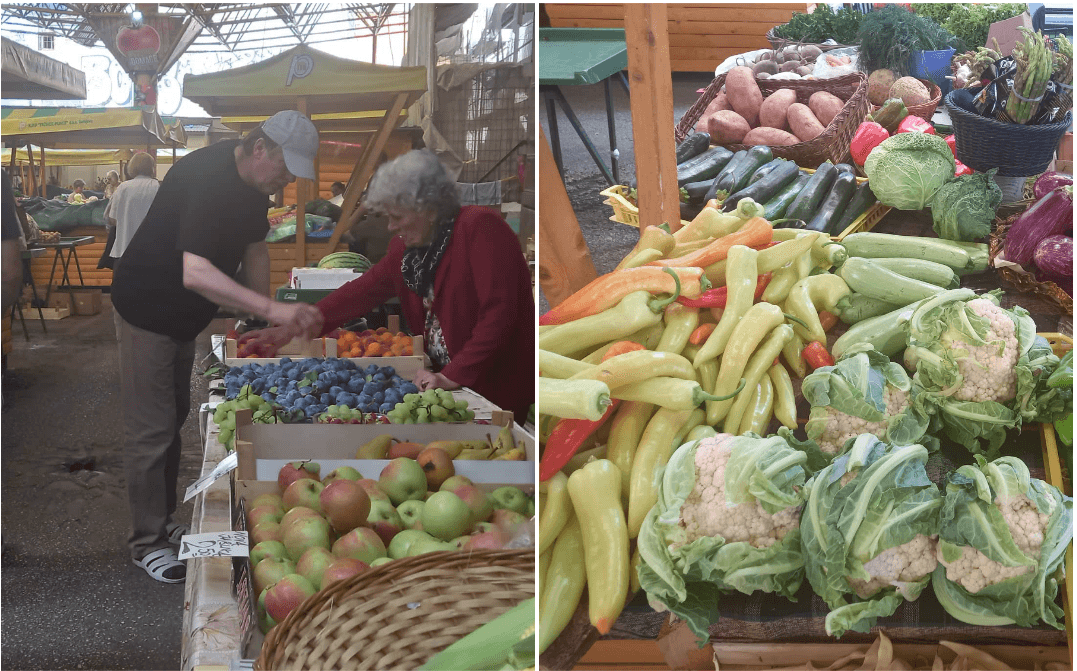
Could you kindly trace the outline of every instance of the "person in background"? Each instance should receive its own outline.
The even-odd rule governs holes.
[[[333,195],[329,202],[339,207],[343,204],[343,199],[346,188],[344,184],[338,181],[333,183],[330,188]]]
[[[107,199],[112,197],[120,183],[118,171],[111,170],[107,173],[103,193],[103,197]]]
[[[112,303],[121,317],[119,351],[124,439],[125,473],[133,527],[127,544],[133,562],[158,582],[183,583],[187,573],[174,548],[189,528],[173,520],[177,502],[177,481],[182,447],[181,428],[190,409],[190,392],[196,338],[213,320],[220,305],[258,316],[279,327],[290,337],[311,331],[322,319],[317,309],[307,304],[276,302],[269,295],[270,265],[267,243],[269,198],[299,177],[315,179],[314,161],[319,145],[317,130],[307,117],[293,110],[276,113],[241,140],[224,140],[189,153],[173,165],[162,181],[147,214],[122,252],[112,283]],[[245,286],[233,280],[242,263]]]
[[[21,226],[18,215],[11,181],[7,171],[2,170],[2,236],[2,257],[0,263],[2,270],[2,297],[0,297],[0,314],[7,315],[19,297],[22,288],[23,276],[23,265],[19,245]]]
[[[69,204],[80,203],[84,202],[85,199],[82,193],[86,183],[81,179],[76,179],[72,185],[72,190],[66,197],[66,199]]]
[[[139,152],[132,157],[127,167],[127,172],[131,178],[119,185],[109,199],[104,215],[110,229],[106,252],[99,267],[105,267],[114,269],[149,210],[160,185],[155,176],[155,162],[153,157],[145,152]],[[118,341],[120,337],[121,317],[114,311],[113,313]],[[117,175],[113,170],[110,175]]]
[[[316,304],[321,321],[305,335],[320,336],[366,314],[394,296],[399,298],[403,315],[414,333],[422,335],[434,371],[419,370],[414,381],[421,390],[433,388],[456,389],[466,385],[503,409],[514,411],[517,420],[523,422],[534,399],[535,309],[530,275],[515,233],[496,211],[459,204],[455,183],[432,151],[415,149],[381,166],[370,182],[363,208],[386,213],[393,238],[385,257],[357,279],[347,283]],[[278,348],[292,338],[284,329],[272,328],[257,332],[251,342]]]

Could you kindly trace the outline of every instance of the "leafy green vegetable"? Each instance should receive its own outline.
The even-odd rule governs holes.
[[[935,233],[941,238],[966,242],[974,242],[982,239],[990,234],[992,222],[1003,197],[1002,191],[993,178],[998,168],[993,168],[985,173],[976,173],[959,176],[943,184],[930,202]]]
[[[1028,10],[1028,5],[1024,3],[993,4],[993,5],[962,3],[917,3],[912,5],[912,10],[919,15],[929,17],[953,34],[965,44],[968,49],[987,46],[988,35],[991,24],[1018,16]]]
[[[923,133],[899,133],[882,142],[871,151],[866,160],[864,170],[879,201],[902,210],[921,210],[928,204],[942,185],[954,177],[955,167],[954,156],[944,139],[935,135]]]
[[[870,434],[862,434],[854,440],[848,452],[838,457],[808,482],[808,500],[800,519],[806,574],[813,589],[832,609],[825,619],[827,633],[839,637],[847,630],[867,633],[878,617],[892,615],[903,600],[915,600],[927,585],[935,565],[933,536],[938,533],[941,493],[925,473],[928,450],[921,445],[891,446]]]
[[[883,68],[892,70],[904,76],[910,74],[909,61],[914,51],[927,51],[954,48],[964,52],[964,43],[929,17],[913,13],[895,4],[889,4],[867,14],[862,21],[858,32],[859,52],[858,67],[866,73]]]
[[[737,437],[721,434],[712,438],[686,443],[676,450],[659,476],[658,501],[645,518],[637,540],[641,558],[637,576],[653,607],[660,610],[669,610],[685,620],[701,642],[706,640],[708,626],[718,620],[718,601],[721,594],[736,591],[748,594],[758,591],[779,593],[793,599],[802,582],[804,574],[799,527],[793,526],[782,538],[729,542],[720,535],[696,537],[682,521],[692,507],[695,519],[705,516],[712,521],[722,519],[723,526],[738,527],[741,518],[761,519],[764,510],[769,516],[804,503],[803,486],[810,474],[807,454],[792,447],[782,435],[761,438],[752,434]],[[711,450],[705,453],[708,459],[702,467],[697,465],[697,449],[713,450],[731,448],[724,470],[719,468]],[[725,489],[724,501],[712,498],[718,485]],[[696,481],[709,498],[700,499]]]
[[[1062,630],[1063,609],[1054,603],[1058,590],[1055,574],[1072,539],[1072,499],[1041,480],[1031,479],[1027,466],[1016,457],[1003,457],[990,462],[977,454],[977,465],[964,465],[949,477],[942,511],[939,546],[943,560],[936,569],[932,580],[934,590],[945,610],[954,617],[969,624],[1034,626],[1041,621]]]
[[[891,362],[887,356],[876,351],[870,343],[851,347],[834,366],[820,367],[802,381],[802,393],[811,406],[810,414],[806,427],[808,437],[818,443],[826,451],[828,446],[841,448],[847,439],[862,433],[873,433],[881,439],[900,445],[924,444],[933,450],[938,448],[937,440],[925,434],[929,425],[929,417],[924,416],[907,400],[913,384],[901,364]]]
[[[863,14],[850,7],[845,7],[835,12],[829,5],[821,2],[811,14],[795,13],[788,23],[777,26],[774,30],[776,37],[808,43],[822,43],[829,38],[840,44],[851,45],[856,43],[857,34]]]

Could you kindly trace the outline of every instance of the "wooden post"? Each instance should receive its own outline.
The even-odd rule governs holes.
[[[633,135],[641,229],[666,222],[674,232],[681,227],[675,153],[673,106],[666,5],[658,3],[632,4],[624,4]]]
[[[47,182],[45,160],[45,146],[40,146],[40,176],[41,194],[42,198],[47,198]]]
[[[539,279],[541,287],[551,307],[556,306],[596,277],[596,271],[563,182],[557,170],[552,151],[543,131],[540,126],[539,159],[540,174],[539,185],[540,216],[539,257]]]
[[[37,191],[37,181],[35,167],[34,155],[32,145],[27,144],[28,163],[29,187],[24,193],[33,194]],[[44,193],[41,194],[44,198]]]
[[[392,130],[398,126],[402,120],[401,113],[407,98],[407,93],[399,93],[383,118],[381,126],[372,139],[367,145],[360,160],[356,165],[348,181],[341,207],[342,213],[331,237],[328,250],[334,250],[344,232],[349,228],[349,221],[357,205],[360,197],[374,171],[378,157],[382,151]]]
[[[295,267],[306,267],[305,210],[305,203],[309,200],[308,193],[308,180],[301,178],[296,179],[296,195],[297,199],[296,220]],[[308,101],[306,97],[298,97],[297,102],[297,110],[309,119],[308,108]]]

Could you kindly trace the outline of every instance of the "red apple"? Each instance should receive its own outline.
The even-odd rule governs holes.
[[[319,498],[321,507],[333,529],[339,533],[344,533],[366,523],[370,511],[371,501],[363,488],[355,480],[341,479],[332,482],[322,489]]]
[[[502,532],[496,530],[488,532],[475,534],[470,536],[468,540],[464,545],[462,549],[466,551],[484,549],[502,549],[507,539]]]
[[[295,481],[286,489],[282,497],[286,510],[299,506],[305,506],[318,512],[322,512],[320,500],[320,495],[325,486],[319,481],[303,478]]]
[[[247,516],[247,521],[248,529],[252,529],[264,521],[271,521],[279,523],[284,511],[277,507],[273,506],[259,506],[248,511]]]
[[[280,522],[280,533],[283,534],[293,523],[300,519],[310,517],[321,517],[319,512],[305,506],[296,506],[284,514]]]
[[[501,531],[510,537],[515,535],[517,529],[527,521],[525,517],[516,511],[498,508],[494,510],[491,520],[497,527]]]
[[[339,581],[344,580],[367,570],[371,567],[365,562],[349,557],[342,557],[337,559],[325,569],[322,575],[321,589],[324,589]]]
[[[388,499],[372,501],[367,520],[368,523],[379,536],[387,547],[394,536],[405,528],[403,521],[396,509],[392,506]]]
[[[283,514],[284,511],[285,513],[282,499],[279,493],[266,493],[256,497],[247,506],[248,510],[252,510],[259,507],[268,506],[273,506],[279,508]]]
[[[426,476],[423,470],[414,459],[401,457],[394,459],[382,470],[379,480],[379,485],[389,497],[393,504],[397,506],[407,500],[422,500],[427,490]]]
[[[484,492],[473,485],[460,485],[454,489],[441,491],[449,491],[457,496],[467,504],[472,513],[471,521],[472,525],[489,520],[494,510],[493,503]]]
[[[337,559],[326,547],[314,546],[305,551],[295,565],[295,572],[308,579],[316,589],[320,589],[322,585],[323,572]]]
[[[250,541],[256,544],[267,541],[280,541],[282,534],[281,524],[271,521],[265,521],[254,527],[250,532]]]
[[[437,491],[444,482],[455,474],[455,469],[451,456],[444,450],[436,448],[425,448],[415,459],[423,469],[427,479],[427,486],[430,491]]]
[[[332,546],[332,553],[338,557],[350,557],[368,564],[376,558],[387,556],[386,548],[378,534],[368,527],[358,527],[341,536]]]
[[[348,466],[342,466],[333,470],[322,479],[322,483],[327,486],[334,480],[345,479],[355,481],[362,479],[361,473],[352,467]]]
[[[296,566],[294,562],[286,557],[267,557],[261,561],[254,567],[253,574],[253,580],[256,591],[261,591],[270,585],[278,581],[285,576],[296,571]]]
[[[371,479],[358,479],[358,484],[363,487],[371,501],[379,500],[390,501],[389,497],[379,485],[377,480]]]
[[[264,559],[271,557],[282,558],[287,556],[286,550],[281,542],[272,540],[260,542],[254,545],[249,552],[249,558],[252,566],[256,566]]]
[[[305,600],[316,593],[315,587],[305,578],[300,575],[293,573],[285,576],[269,587],[266,595],[265,604],[267,612],[275,621],[280,622]]]
[[[453,491],[460,486],[465,485],[473,486],[475,483],[466,476],[457,474],[449,477],[448,479],[443,482],[439,489],[443,491]]]
[[[320,464],[313,462],[291,462],[280,469],[278,476],[278,485],[280,492],[284,492],[292,483],[298,479],[303,478],[319,480]]]

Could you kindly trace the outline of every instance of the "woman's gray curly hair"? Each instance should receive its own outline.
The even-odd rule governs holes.
[[[372,178],[367,191],[366,204],[369,209],[383,211],[390,207],[400,207],[416,211],[433,210],[439,219],[456,215],[460,208],[456,185],[434,153],[424,149],[410,151],[382,165]]]

